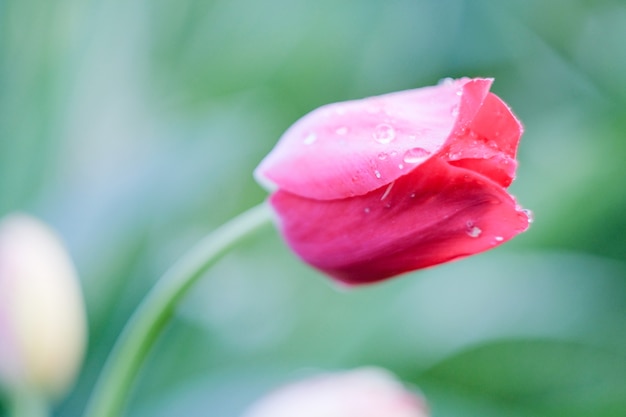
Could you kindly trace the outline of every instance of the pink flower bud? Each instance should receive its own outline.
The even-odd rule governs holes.
[[[386,371],[376,368],[363,368],[357,370],[323,375],[291,384],[276,391],[252,406],[243,417],[403,417],[428,417],[426,406],[420,395],[409,391]]]
[[[84,306],[77,276],[72,263],[59,239],[46,225],[26,215],[14,214],[0,221],[0,385],[10,391],[30,391],[51,399],[63,394],[73,382],[83,357],[86,341],[86,320]]]
[[[364,284],[482,252],[499,245],[526,230],[529,224],[529,212],[521,208],[506,190],[515,177],[517,147],[523,128],[506,104],[489,91],[493,79],[465,79],[450,80],[435,86],[324,106],[303,117],[289,129],[255,171],[256,179],[273,191],[269,200],[276,214],[279,228],[288,244],[304,261],[346,284]]]

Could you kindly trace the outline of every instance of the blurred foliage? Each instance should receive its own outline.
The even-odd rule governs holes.
[[[382,365],[425,392],[435,416],[569,416],[620,417],[626,415],[626,140],[626,80],[626,3],[620,0],[474,0],[319,0],[175,0],[57,0],[0,0],[0,215],[19,209],[38,215],[58,229],[70,247],[82,277],[90,315],[90,349],[80,381],[67,400],[58,405],[55,416],[79,416],[96,375],[121,326],[153,282],[188,247],[225,220],[263,200],[265,194],[251,179],[252,170],[290,124],[311,109],[326,103],[433,84],[445,76],[495,76],[494,91],[510,104],[527,127],[519,152],[518,181],[511,187],[521,203],[535,212],[536,221],[527,233],[488,254],[346,293],[296,260],[271,231],[222,261],[192,293],[150,357],[128,408],[127,416],[237,416],[251,401],[279,384],[317,370]]]

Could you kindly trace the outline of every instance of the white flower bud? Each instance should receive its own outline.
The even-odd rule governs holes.
[[[243,417],[406,417],[428,417],[427,408],[421,396],[408,390],[387,371],[376,368],[363,368],[351,371],[327,374],[291,384],[276,391],[252,406]]]
[[[28,215],[14,214],[0,221],[0,385],[9,391],[29,391],[50,399],[61,396],[73,384],[83,358],[86,342],[86,314],[78,279],[71,260],[59,239],[46,225]]]

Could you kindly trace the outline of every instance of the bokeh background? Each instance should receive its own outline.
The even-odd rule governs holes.
[[[63,235],[80,271],[89,314],[90,346],[81,377],[70,395],[55,408],[55,416],[80,416],[95,378],[120,328],[157,277],[190,246],[226,220],[263,200],[266,194],[252,179],[251,172],[291,122],[322,104],[434,84],[443,77],[495,76],[494,91],[512,106],[527,128],[520,147],[518,179],[511,189],[521,203],[535,212],[535,222],[527,233],[488,253],[358,290],[342,291],[294,258],[271,228],[228,256],[195,287],[148,359],[125,416],[238,416],[252,401],[278,385],[317,372],[373,365],[387,368],[427,396],[434,416],[566,416],[623,417],[626,413],[626,2],[618,0],[317,0],[0,0],[0,215],[21,209],[45,219]]]

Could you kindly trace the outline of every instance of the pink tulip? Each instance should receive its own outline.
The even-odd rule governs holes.
[[[407,390],[386,371],[374,368],[365,368],[352,371],[324,375],[291,384],[276,391],[258,402],[246,413],[244,417],[404,417],[428,417],[427,408],[421,397],[415,393]]]
[[[506,104],[489,90],[493,79],[464,79],[448,80],[435,86],[323,106],[300,119],[285,133],[271,153],[263,160],[255,172],[256,179],[273,191],[270,201],[276,214],[278,225],[288,244],[304,261],[341,282],[354,285],[376,282],[399,274],[443,263],[485,251],[507,241],[527,229],[530,221],[529,212],[521,208],[506,190],[515,177],[517,147],[523,128]]]

